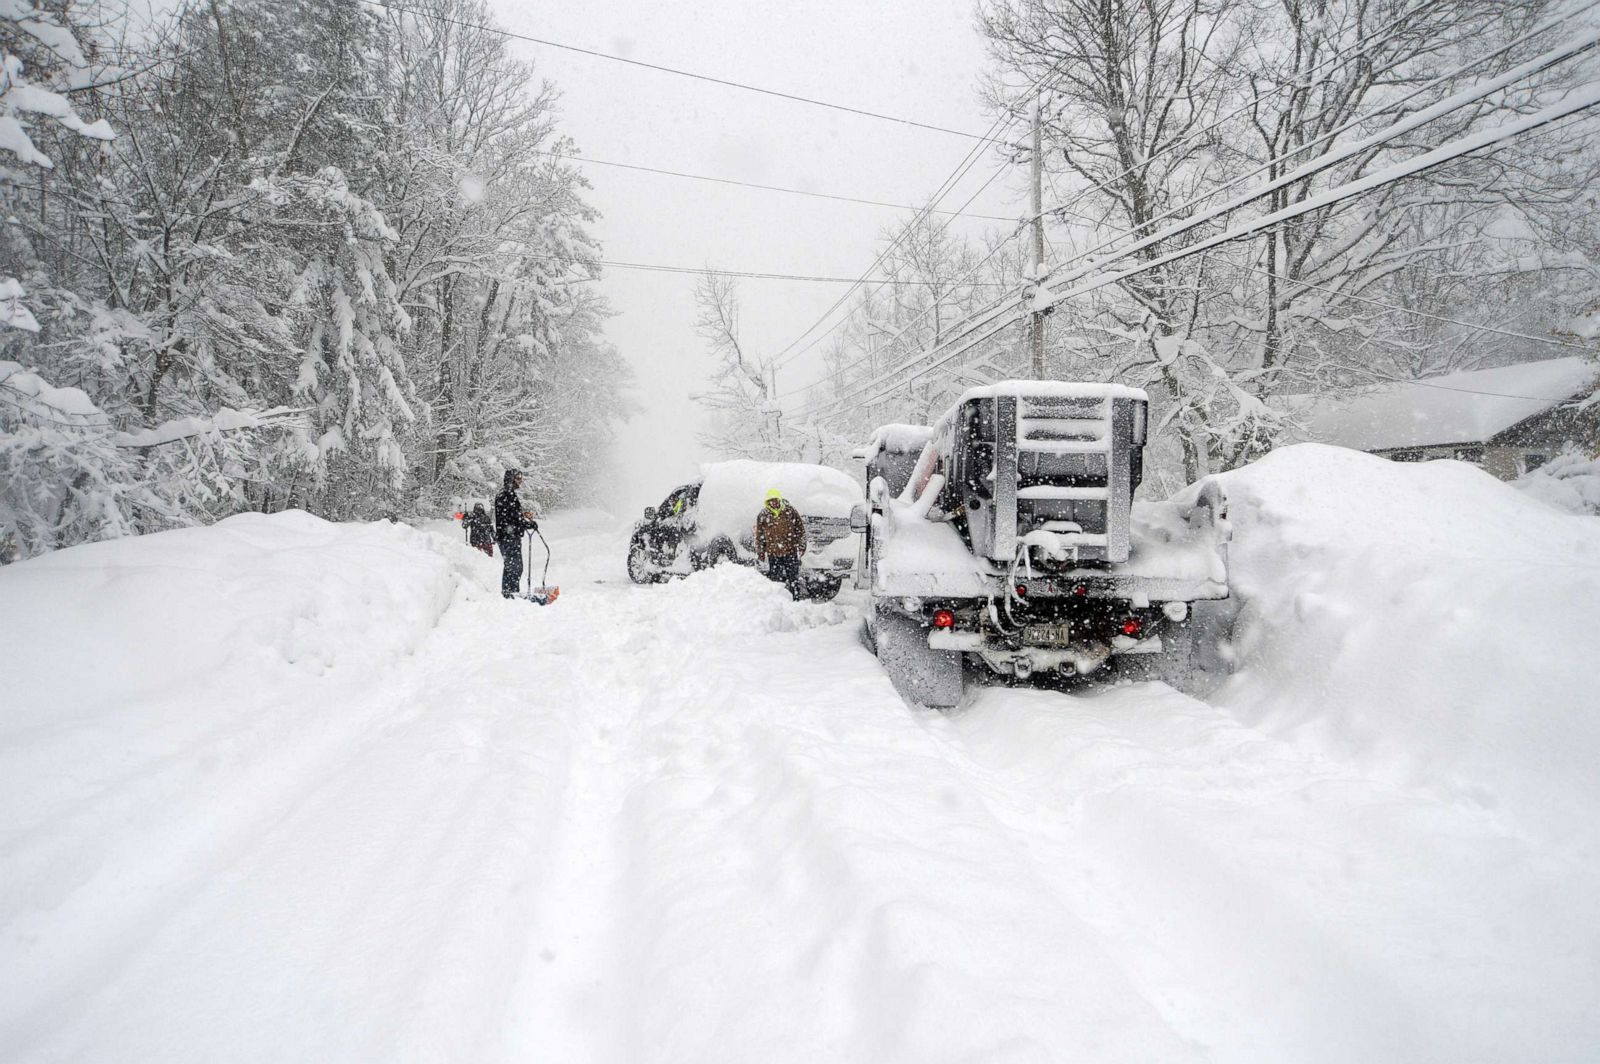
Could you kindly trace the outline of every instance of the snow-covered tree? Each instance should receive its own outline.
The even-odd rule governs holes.
[[[252,509],[303,507],[337,519],[416,511],[458,496],[489,493],[507,464],[525,467],[542,499],[555,502],[601,468],[614,425],[628,413],[626,367],[599,335],[608,311],[593,290],[599,252],[584,230],[595,214],[581,199],[585,183],[554,123],[554,89],[509,57],[486,9],[467,0],[434,0],[387,13],[357,0],[207,0],[136,26],[115,17],[96,28],[96,53],[116,58],[116,75],[74,81],[72,119],[29,122],[30,145],[53,164],[24,182],[0,179],[0,196],[14,224],[0,232],[5,262],[21,264],[0,294],[0,310],[38,331],[0,336],[4,356],[85,393],[119,441],[117,468],[160,504],[127,515],[123,528],[140,531]],[[120,134],[109,146],[80,135],[105,125]]]
[[[698,314],[695,325],[712,361],[708,388],[694,396],[696,402],[709,413],[709,425],[701,434],[701,442],[720,456],[766,460],[796,460],[803,457],[804,441],[785,431],[776,397],[773,361],[750,350],[741,332],[738,286],[733,278],[709,270],[696,281],[695,298]]]
[[[978,18],[996,64],[986,100],[1018,129],[1040,103],[1050,276],[1092,282],[1115,269],[1138,271],[1055,304],[1047,324],[1051,375],[1145,386],[1155,400],[1155,478],[1170,485],[1247,460],[1273,444],[1291,423],[1284,395],[1344,391],[1390,380],[1550,354],[1544,338],[1598,306],[1592,189],[1600,178],[1600,155],[1569,122],[1334,202],[1325,194],[1443,143],[1543,107],[1594,75],[1588,53],[1528,70],[1494,91],[1425,111],[1570,39],[1573,24],[1532,32],[1563,9],[1554,2],[1421,4],[1403,0],[1176,0],[984,0]],[[820,406],[828,423],[926,419],[928,401],[913,391],[868,389],[864,405],[859,384],[917,355],[885,359],[884,308],[863,297],[832,351]],[[1018,372],[1026,304],[1010,312],[1020,322],[963,351],[915,365],[905,376],[930,396],[1003,372]],[[991,234],[986,274],[1018,292],[1027,280],[1016,267],[1016,230]],[[1223,229],[1291,209],[1297,214],[1200,254],[1182,253]],[[1200,216],[1248,192],[1269,191],[1209,220]],[[916,348],[945,352],[922,325]],[[1402,120],[1416,122],[1404,132],[1363,142]]]

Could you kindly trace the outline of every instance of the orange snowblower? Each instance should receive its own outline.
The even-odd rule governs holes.
[[[537,535],[546,552],[546,557],[541,578],[541,586],[531,586],[531,565],[526,572],[529,585],[525,591],[517,596],[540,605],[549,605],[556,601],[560,593],[560,586],[548,585],[548,573],[551,557],[551,553],[548,543],[544,538],[541,531],[535,528],[532,534]],[[531,539],[524,538],[527,544],[524,554],[525,559],[531,551]]]

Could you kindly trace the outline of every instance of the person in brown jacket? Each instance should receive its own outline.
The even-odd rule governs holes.
[[[782,497],[776,488],[767,493],[764,507],[757,517],[755,525],[754,544],[758,562],[765,563],[768,579],[783,583],[795,598],[801,597],[800,559],[806,544],[804,520],[798,511]]]

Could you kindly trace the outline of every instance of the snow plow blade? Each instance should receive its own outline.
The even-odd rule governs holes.
[[[550,586],[546,587],[536,587],[524,592],[519,593],[514,597],[526,600],[541,605],[548,605],[554,603],[559,596],[560,592],[559,586]]]

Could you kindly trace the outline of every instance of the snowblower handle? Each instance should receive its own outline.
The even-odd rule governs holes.
[[[546,559],[543,570],[541,580],[541,586],[548,586],[548,571],[551,559],[551,552],[548,544],[536,523],[533,530],[540,540],[546,552]]]
[[[551,557],[550,547],[536,525],[531,531],[533,535],[537,535],[546,552],[546,557],[541,578],[541,587],[548,586],[548,573]],[[531,583],[531,564],[525,569],[525,577],[527,585],[526,590],[531,594],[533,587]],[[531,538],[525,533],[525,557],[531,554]]]

